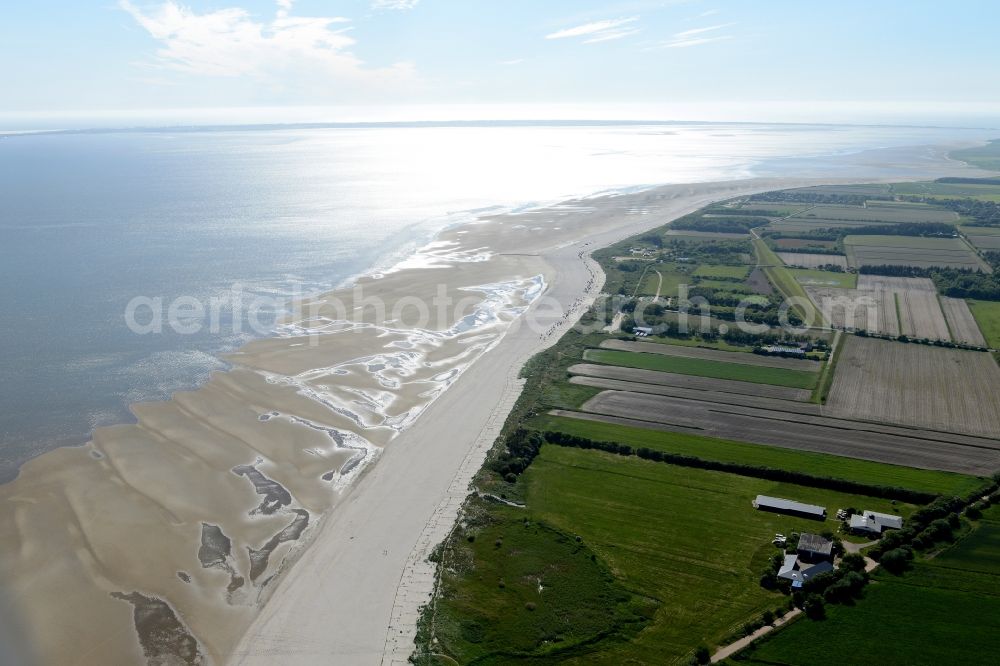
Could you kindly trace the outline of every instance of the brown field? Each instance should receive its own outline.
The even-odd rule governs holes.
[[[906,290],[895,292],[899,310],[901,333],[911,337],[951,341],[951,336],[936,293]]]
[[[677,387],[584,376],[575,376],[570,379],[570,383],[597,388],[630,392],[635,393],[666,396],[748,407],[753,407],[802,414],[822,415],[822,405],[758,396],[744,395],[714,391],[709,391]]]
[[[816,306],[822,310],[826,319],[835,327],[851,331],[861,330],[884,335],[899,336],[899,326],[895,300],[892,293],[884,290],[859,289],[821,288],[806,286],[805,290]]]
[[[800,401],[809,401],[812,391],[806,390],[732,380],[709,378],[648,370],[584,363],[580,363],[569,367],[570,374],[628,381],[650,384],[743,395],[769,397],[783,400]]]
[[[746,239],[748,234],[686,230],[679,230],[669,229],[666,234],[668,240],[672,239],[683,240],[694,240],[698,241],[709,240],[739,240]]]
[[[964,299],[941,297],[940,303],[948,324],[953,341],[960,343],[985,347],[988,346],[967,303]]]
[[[581,412],[557,410],[552,414],[666,431],[681,432],[851,457],[893,464],[981,475],[990,473],[1000,467],[1000,441],[964,435],[936,432],[816,415],[814,405],[783,404],[779,410],[738,405],[722,396],[717,402],[702,397],[688,398],[609,390],[597,395],[584,405]]]
[[[992,272],[990,266],[980,259],[973,249],[962,238],[932,238],[905,236],[851,235],[844,238],[844,245],[849,265],[855,267],[884,265],[925,267],[951,267],[979,271]]]
[[[908,426],[1000,438],[1000,370],[990,354],[848,336],[840,356],[825,412],[832,416],[901,424]]]
[[[811,360],[767,356],[754,354],[747,352],[730,352],[721,350],[643,342],[634,342],[619,340],[606,340],[601,343],[600,348],[636,352],[640,352],[689,358],[694,358],[761,367],[767,367],[818,372],[821,368],[821,363]]]
[[[906,291],[920,291],[932,293],[936,293],[936,288],[932,280],[928,278],[913,278],[882,276],[862,274],[858,276],[858,289],[873,290]]]
[[[810,269],[817,268],[826,265],[836,265],[846,269],[847,267],[847,258],[843,255],[833,255],[809,253],[776,252],[780,259],[788,266],[798,267]]]
[[[1000,227],[959,226],[959,230],[973,246],[980,250],[1000,250]]]
[[[827,318],[836,327],[894,336],[903,335],[914,338],[950,341],[952,337],[932,281],[926,278],[908,278],[859,275],[857,289],[807,288],[807,292],[817,305],[829,313]]]
[[[928,222],[956,223],[959,218],[958,214],[952,211],[923,206],[889,207],[869,207],[821,204],[807,211],[795,215],[790,219],[803,219],[820,218],[833,220],[860,221],[869,224],[879,223]]]
[[[835,241],[815,240],[796,238],[777,238],[774,242],[779,249],[786,250],[793,250],[810,246],[828,248],[833,248],[837,245]]]

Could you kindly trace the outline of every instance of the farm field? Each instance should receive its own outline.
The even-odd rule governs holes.
[[[821,504],[833,511],[838,507],[864,503],[892,510],[887,501],[709,471],[655,463],[603,453],[546,445],[524,475],[525,497],[530,513],[568,533],[575,534],[619,575],[625,587],[640,595],[661,600],[649,624],[629,644],[610,645],[585,659],[588,664],[648,663],[653,664],[685,663],[698,643],[715,644],[739,627],[746,618],[784,603],[784,596],[763,590],[757,583],[758,570],[775,551],[769,539],[776,532],[816,530],[817,522],[753,510],[751,500],[758,494],[778,495]]]
[[[986,438],[918,430],[914,428],[863,422],[850,417],[838,417],[823,409],[822,416],[816,415],[814,405],[803,406],[790,402],[773,409],[740,406],[734,401],[713,402],[706,397],[678,397],[625,391],[607,390],[586,401],[579,411],[554,410],[553,414],[581,419],[745,441],[787,448],[854,457],[879,462],[978,475],[988,474],[1000,467],[1000,442]]]
[[[899,314],[901,333],[911,338],[938,340],[950,340],[951,336],[937,294],[922,291],[910,290],[894,292]]]
[[[1000,348],[1000,302],[969,300],[968,304],[979,328],[986,340],[988,346],[992,348]]]
[[[1000,523],[983,519],[975,531],[933,559],[915,562],[911,571],[899,577],[883,572],[876,574],[874,583],[866,589],[864,598],[853,606],[831,606],[823,623],[798,621],[769,637],[753,648],[748,658],[739,662],[754,666],[782,664],[804,666],[822,662],[832,653],[849,643],[852,653],[864,654],[867,662],[899,666],[949,664],[992,665],[1000,651],[1000,543]]]
[[[803,371],[769,367],[757,367],[741,364],[696,358],[689,358],[601,349],[588,349],[584,354],[583,360],[629,368],[650,370],[719,379],[733,380],[804,389],[812,389],[816,383],[816,373]]]
[[[788,271],[803,287],[813,287],[817,286],[826,287],[832,287],[849,289],[855,287],[857,282],[857,275],[852,273],[841,273],[830,271],[826,271],[811,269],[799,269],[793,268]]]
[[[1000,227],[973,227],[959,227],[959,230],[966,236],[968,241],[976,248],[983,251],[996,250],[1000,250]]]
[[[748,275],[751,267],[745,266],[716,265],[706,264],[702,264],[694,271],[693,275],[698,277],[713,278],[725,278],[739,280],[744,280]]]
[[[778,257],[788,266],[793,267],[813,269],[828,265],[835,265],[845,269],[847,268],[847,258],[843,255],[833,255],[809,253],[777,252]]]
[[[939,494],[961,494],[979,486],[982,480],[972,476],[879,463],[845,457],[709,437],[693,434],[671,432],[624,426],[550,415],[540,415],[531,421],[531,427],[544,431],[558,431],[599,441],[616,441],[638,448],[644,447],[669,453],[692,456],[706,460],[735,463],[801,471],[808,474],[855,480],[864,483],[904,488]]]
[[[858,288],[866,290],[909,291],[917,291],[937,294],[937,290],[932,280],[928,278],[912,278],[863,274],[858,276]]]
[[[986,347],[987,343],[966,301],[962,299],[951,298],[941,296],[940,301],[941,308],[945,316],[952,340],[956,342],[971,345]]]
[[[899,335],[899,321],[894,293],[885,290],[829,288],[808,286],[806,290],[812,300],[834,327],[850,331],[861,330],[895,337]]]
[[[886,265],[922,267],[949,267],[990,272],[991,269],[959,238],[935,238],[895,236],[851,235],[844,238],[848,262],[853,267]]]
[[[830,415],[1000,438],[1000,397],[994,387],[1000,385],[1000,369],[988,353],[940,348],[926,345],[904,344],[849,335],[839,359],[827,406]]]
[[[817,361],[753,354],[748,351],[740,352],[731,352],[693,347],[678,347],[646,342],[633,342],[621,340],[606,340],[599,345],[603,349],[660,354],[671,356],[709,360],[753,366],[797,370],[808,372],[819,372],[823,364]]]
[[[570,374],[643,383],[733,394],[769,397],[794,401],[808,401],[812,392],[807,389],[801,389],[725,379],[720,379],[642,369],[585,363],[571,365],[568,370]]]
[[[674,230],[672,229],[667,231],[665,235],[671,239],[701,241],[708,240],[742,240],[747,238],[747,234],[737,233],[715,232],[688,230]]]
[[[814,247],[832,249],[836,247],[836,242],[828,240],[818,240],[798,238],[778,238],[774,241],[779,251],[792,251],[806,247]]]
[[[867,224],[880,223],[915,223],[928,222],[951,223],[957,222],[959,218],[958,214],[951,211],[920,204],[908,206],[875,206],[871,207],[819,204],[813,208],[793,216],[788,219],[817,219],[851,221],[859,221]]]
[[[1000,180],[996,185],[977,183],[942,183],[932,182],[900,183],[892,185],[893,194],[920,196],[939,199],[960,198],[970,198],[979,200],[1000,202]]]

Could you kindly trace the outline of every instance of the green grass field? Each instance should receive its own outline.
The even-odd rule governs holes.
[[[758,665],[782,664],[804,666],[827,661],[847,645],[851,655],[864,655],[863,663],[905,666],[947,664],[979,665],[996,664],[1000,648],[1000,523],[984,520],[977,529],[951,548],[933,559],[915,562],[913,570],[898,578],[881,571],[855,606],[828,606],[828,618],[822,622],[798,621],[762,642],[743,663]]]
[[[857,281],[857,275],[852,273],[827,271],[808,269],[789,268],[788,271],[801,285],[808,286],[833,287],[839,288],[852,289],[856,287]]]
[[[650,265],[640,285],[637,295],[652,296],[656,294],[659,281],[659,277],[655,271],[659,271],[662,276],[662,287],[660,293],[661,297],[677,297],[679,285],[688,284],[694,282],[689,274],[678,270],[678,265],[671,263],[657,263]]]
[[[584,360],[599,363],[635,368],[722,379],[728,379],[796,388],[811,389],[816,385],[818,373],[787,369],[753,366],[709,360],[612,350],[596,349],[587,349],[584,354]]]
[[[971,298],[968,303],[975,319],[988,344],[992,348],[1000,348],[1000,302],[971,300]]]
[[[981,480],[970,476],[884,464],[843,457],[719,439],[681,433],[665,432],[549,415],[536,416],[530,423],[531,427],[541,430],[559,431],[599,441],[613,441],[630,445],[634,448],[642,447],[709,460],[763,466],[798,471],[810,474],[848,479],[869,484],[908,488],[914,490],[939,494],[960,495],[981,485]]]
[[[693,275],[700,277],[711,278],[729,278],[741,280],[745,279],[748,275],[750,271],[750,267],[746,266],[738,266],[707,264],[702,264],[694,271]]]
[[[628,644],[612,644],[578,663],[594,664],[657,664],[684,663],[698,643],[715,644],[736,631],[747,619],[785,603],[783,595],[763,590],[757,583],[760,571],[776,550],[770,543],[773,534],[815,530],[822,523],[754,510],[750,501],[758,494],[769,494],[823,504],[833,513],[837,507],[862,504],[890,509],[888,502],[716,472],[665,465],[592,451],[546,446],[524,475],[528,510],[547,523],[577,536],[608,564],[628,590],[660,601],[651,623]]]

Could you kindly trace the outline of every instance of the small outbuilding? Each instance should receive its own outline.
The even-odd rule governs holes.
[[[903,519],[898,516],[865,510],[859,514],[855,514],[850,517],[849,526],[852,532],[860,532],[875,535],[881,535],[886,529],[900,529],[903,524]]]
[[[827,513],[825,508],[820,506],[806,504],[787,499],[758,495],[752,503],[755,509],[782,513],[820,520],[825,520]]]

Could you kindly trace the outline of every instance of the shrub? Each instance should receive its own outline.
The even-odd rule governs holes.
[[[903,548],[896,548],[883,554],[880,561],[882,567],[894,575],[900,575],[909,567],[909,563],[912,558],[912,553],[909,549]]]

